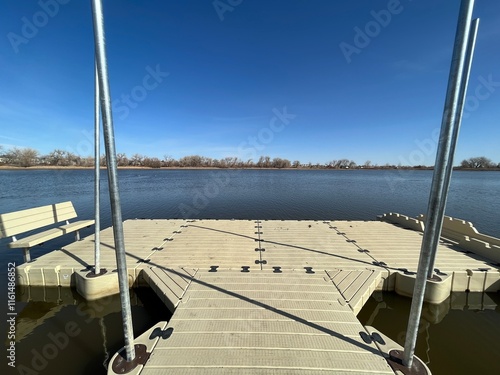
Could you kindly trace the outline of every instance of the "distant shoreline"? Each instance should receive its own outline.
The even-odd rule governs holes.
[[[167,167],[155,168],[140,166],[119,166],[118,170],[305,170],[303,171],[312,170],[353,171],[356,170],[373,170],[392,171],[407,170],[416,171],[433,170],[433,167],[423,167],[413,168],[409,167],[399,168],[382,167],[356,168],[320,168],[314,167],[310,168],[306,167],[291,168],[275,168],[271,167],[267,168],[252,167],[248,168],[238,168],[230,167],[226,168],[212,167]],[[0,170],[15,170],[19,171],[30,170],[94,170],[94,167],[68,166],[38,166],[24,167],[4,165],[0,165]],[[469,171],[500,171],[500,168],[468,168],[454,167],[454,170]],[[100,170],[106,170],[106,167],[101,167]]]

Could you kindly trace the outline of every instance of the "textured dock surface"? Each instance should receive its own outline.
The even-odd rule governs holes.
[[[341,295],[324,272],[310,273],[288,270],[278,273],[266,269],[244,273],[237,270],[221,270],[216,272],[198,271],[167,327],[173,332],[168,339],[159,341],[141,374],[171,373],[204,374],[217,371],[225,373],[275,373],[292,374],[315,373],[334,369],[339,373],[393,373],[374,343],[366,344],[359,334],[365,331],[348,305],[344,303]]]
[[[124,223],[128,270],[131,283],[150,285],[174,314],[167,327],[169,334],[167,338],[159,340],[141,374],[216,374],[227,373],[258,374],[317,374],[324,371],[349,374],[380,374],[393,372],[373,342],[366,339],[367,332],[355,317],[374,290],[394,290],[397,273],[411,274],[417,270],[422,233],[404,229],[385,222],[330,221],[180,220],[129,220]],[[34,262],[18,267],[18,282],[23,285],[70,286],[73,282],[72,272],[91,268],[93,263],[93,235],[41,257]],[[440,241],[436,263],[440,273],[451,275],[452,291],[495,291],[500,289],[499,266],[490,260],[464,251],[451,242]],[[101,232],[102,266],[111,270],[116,267],[112,232],[109,227]]]

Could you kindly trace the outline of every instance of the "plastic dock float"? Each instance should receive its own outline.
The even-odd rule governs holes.
[[[384,335],[361,325],[356,316],[374,290],[393,291],[405,295],[411,294],[418,263],[424,225],[423,218],[410,218],[397,214],[387,214],[379,221],[177,220],[126,220],[124,226],[129,286],[150,286],[173,313],[170,322],[160,322],[138,338],[135,343],[144,345],[143,362],[128,374],[173,374],[318,374],[325,371],[341,374],[392,374],[397,371],[387,354],[402,349]],[[500,249],[498,239],[478,234],[470,223],[447,218],[448,227],[439,245],[436,261],[436,279],[428,283],[427,302],[441,302],[453,292],[487,292],[500,290],[500,268],[496,258]],[[104,276],[90,277],[93,261],[93,235],[17,267],[17,282],[23,286],[74,286],[88,300],[118,291],[112,228],[101,231],[101,267],[107,270]],[[117,353],[109,369],[109,374],[122,373],[119,365],[124,359]]]
[[[336,373],[360,373],[394,374],[374,342],[366,343],[360,334],[367,334],[348,305],[344,303],[341,294],[324,272],[308,273],[303,270],[288,270],[276,273],[272,270],[252,270],[248,272],[224,269],[212,272],[208,270],[198,271],[181,302],[165,328],[167,338],[159,339],[140,374],[229,374],[233,373],[254,374],[282,373],[287,374],[309,374],[332,370]]]

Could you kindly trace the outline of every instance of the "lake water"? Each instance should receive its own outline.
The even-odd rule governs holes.
[[[334,170],[119,170],[123,218],[181,218],[262,219],[373,220],[382,213],[397,212],[412,216],[426,212],[432,171]],[[122,346],[119,301],[113,298],[88,304],[71,291],[60,290],[52,291],[30,291],[38,302],[18,302],[18,326],[23,329],[23,336],[16,346],[18,364],[33,369],[38,366],[40,374],[105,374],[106,357]],[[430,366],[434,374],[471,374],[466,365],[460,365],[460,361],[481,364],[482,373],[499,373],[498,367],[488,364],[488,358],[469,354],[446,356],[458,347],[455,332],[460,333],[469,348],[478,346],[467,341],[475,330],[489,345],[485,350],[500,351],[500,312],[497,306],[498,296],[487,296],[487,307],[466,300],[461,308],[448,308],[441,318],[423,324],[417,352],[425,360],[429,352],[422,342],[432,343]],[[93,219],[93,170],[1,170],[0,175],[0,213],[9,212],[68,200],[72,201],[81,219]],[[454,171],[446,214],[473,222],[478,230],[486,234],[500,237],[500,172],[476,172]],[[374,296],[360,314],[360,319],[389,334],[398,336],[406,325],[409,299],[384,294]],[[159,302],[147,291],[132,291],[135,332],[140,333],[160,319],[168,319],[168,310],[157,308]],[[6,248],[7,240],[1,239],[0,276],[3,286],[7,281],[7,262],[22,263],[22,251]],[[57,352],[51,353],[51,334],[65,329],[66,322],[73,322],[70,332],[79,333]],[[73,240],[68,235],[33,249],[32,256],[36,257]],[[103,187],[101,194],[102,208],[101,219],[103,228],[111,225],[108,191]],[[36,355],[44,350],[55,358],[45,361]],[[459,307],[463,297],[456,297],[450,306]],[[448,361],[459,364],[451,369],[442,364]],[[102,170],[103,186],[107,186],[106,172]],[[90,235],[92,230],[86,230],[81,235]],[[397,320],[398,332],[392,329]]]

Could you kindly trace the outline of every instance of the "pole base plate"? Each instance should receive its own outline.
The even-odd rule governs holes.
[[[428,372],[427,368],[419,358],[415,356],[413,358],[412,366],[413,367],[409,368],[403,365],[403,350],[391,350],[389,353],[389,357],[385,359],[396,373],[398,371],[405,375],[430,375],[430,372]]]
[[[131,362],[127,362],[124,347],[115,358],[112,364],[112,369],[115,374],[127,374],[140,365],[144,365],[147,361],[149,359],[150,353],[148,353],[146,345],[140,344],[134,345],[135,351],[135,358]]]

